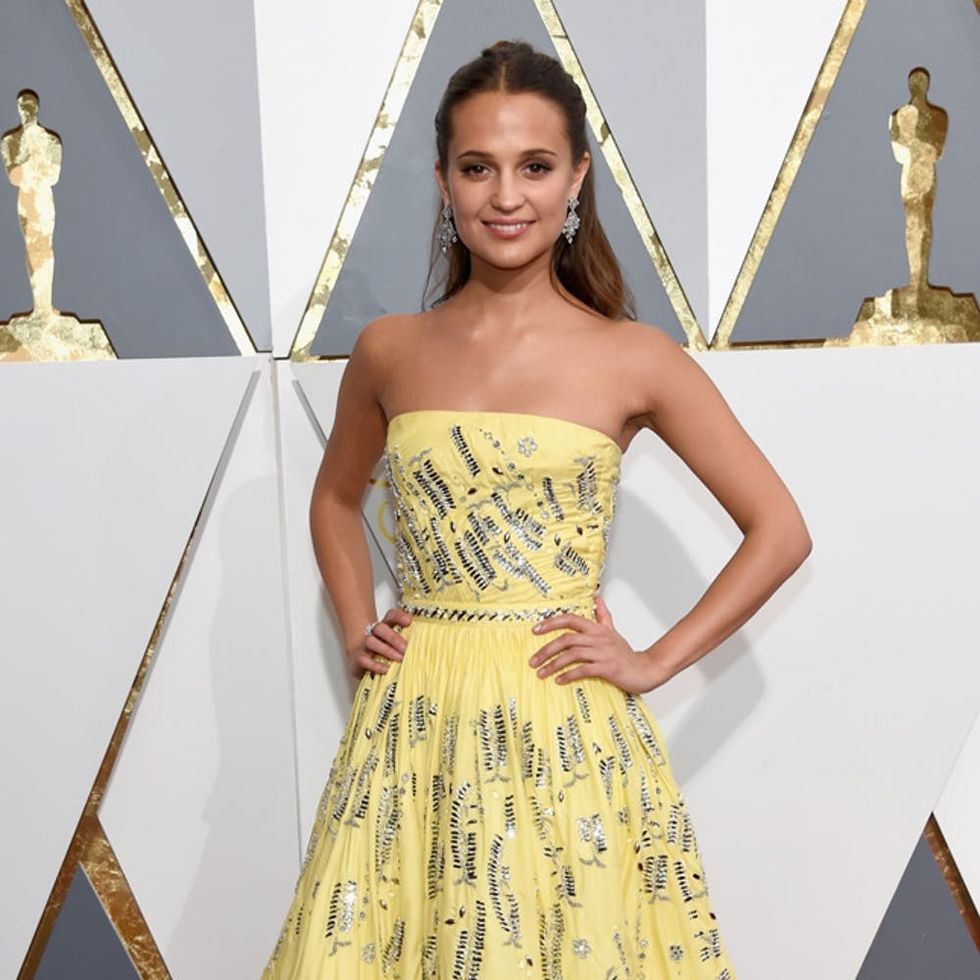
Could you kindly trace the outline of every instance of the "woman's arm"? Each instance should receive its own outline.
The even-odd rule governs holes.
[[[662,330],[654,328],[636,342],[646,349],[631,362],[648,366],[643,382],[643,415],[649,426],[678,454],[728,512],[745,538],[690,612],[643,652],[649,656],[653,686],[659,685],[712,650],[748,620],[803,562],[812,549],[812,541],[796,502],[771,464],[741,425],[715,385],[692,356]]]
[[[383,653],[389,659],[401,659],[406,641],[391,628],[390,621],[406,624],[411,620],[408,612],[398,611],[389,616],[389,624],[375,627],[375,637],[367,638],[363,627],[377,619],[372,568],[362,513],[363,497],[370,477],[383,450],[388,423],[377,397],[378,379],[383,376],[383,358],[387,347],[384,334],[387,316],[366,325],[356,341],[339,386],[336,415],[315,481],[309,511],[309,522],[317,564],[340,621],[345,653],[356,677],[368,669],[385,672],[388,664],[372,660],[373,653]]]

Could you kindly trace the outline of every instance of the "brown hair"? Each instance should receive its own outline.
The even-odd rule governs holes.
[[[436,150],[443,172],[448,174],[448,146],[452,133],[452,109],[471,95],[488,91],[516,93],[534,92],[551,99],[564,112],[573,161],[577,163],[589,147],[586,132],[586,105],[578,85],[557,59],[537,51],[526,42],[502,40],[483,50],[480,56],[459,68],[450,79],[435,116]],[[561,234],[553,247],[551,272],[569,292],[600,314],[615,319],[636,317],[634,300],[599,220],[595,201],[593,169],[590,165],[580,188],[578,214],[581,223],[571,246]],[[460,290],[471,276],[470,250],[459,240],[449,247],[447,268],[440,281],[442,292],[432,305],[438,305]],[[441,256],[437,236],[439,217],[437,213],[425,291],[427,296],[436,263]]]

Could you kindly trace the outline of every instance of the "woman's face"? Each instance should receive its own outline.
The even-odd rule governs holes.
[[[590,162],[587,151],[578,167],[574,167],[563,112],[553,101],[535,93],[511,93],[497,91],[474,94],[454,107],[446,174],[436,162],[436,174],[443,201],[452,204],[457,235],[476,258],[500,268],[518,268],[550,252],[561,231],[567,214],[568,197],[577,196]]]

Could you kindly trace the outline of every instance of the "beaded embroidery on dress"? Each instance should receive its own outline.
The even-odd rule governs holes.
[[[511,412],[418,410],[392,418],[383,458],[395,519],[396,576],[400,604],[413,614],[404,661],[393,661],[385,674],[364,673],[318,806],[295,893],[262,980],[511,980],[516,977],[540,980],[736,980],[715,916],[690,814],[673,775],[658,722],[643,699],[597,677],[559,685],[527,663],[531,654],[561,632],[531,633],[537,619],[566,609],[592,619],[619,484],[622,450],[607,434],[564,419]]]

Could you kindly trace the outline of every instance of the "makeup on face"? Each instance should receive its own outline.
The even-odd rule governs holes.
[[[482,241],[488,243],[518,243],[540,238],[544,230],[548,248],[563,224],[572,169],[562,110],[547,99],[534,93],[485,92],[469,98],[455,109],[452,143],[461,149],[451,153],[449,180],[456,228],[471,249]]]

